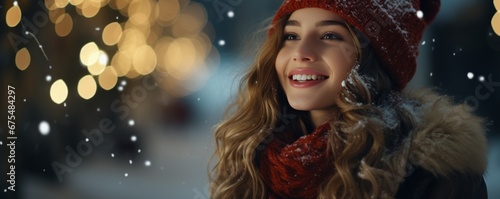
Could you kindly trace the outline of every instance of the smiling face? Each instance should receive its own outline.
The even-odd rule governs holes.
[[[334,13],[318,8],[304,8],[293,12],[286,24],[284,28],[284,43],[276,59],[275,67],[282,87],[290,104],[294,109],[306,111],[311,111],[311,116],[314,123],[321,123],[328,119],[328,115],[334,110],[336,96],[340,93],[341,87],[341,83],[346,77],[355,64],[357,54],[354,46],[354,42],[350,32],[342,18]]]

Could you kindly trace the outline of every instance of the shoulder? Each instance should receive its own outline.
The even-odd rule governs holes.
[[[466,173],[482,175],[485,170],[487,163],[486,157],[487,153],[487,143],[483,119],[473,114],[471,108],[465,104],[454,104],[450,98],[446,96],[439,95],[429,90],[423,90],[404,94],[408,99],[416,101],[419,105],[419,110],[416,116],[417,124],[410,135],[409,144],[409,163],[425,169],[435,175],[444,176],[451,176],[455,173]]]
[[[418,90],[420,91],[408,92],[388,96],[390,107],[384,104],[382,108],[382,118],[388,127],[396,126],[394,133],[396,141],[388,141],[393,145],[388,145],[381,159],[380,165],[375,168],[362,165],[372,170],[386,194],[400,198],[454,198],[454,196],[462,195],[485,196],[486,190],[482,177],[487,165],[487,142],[485,134],[484,120],[473,114],[473,110],[465,104],[455,104],[450,97],[437,94],[429,90]],[[398,124],[388,125],[398,122],[389,114],[384,112],[392,112],[396,112],[402,125],[402,118],[410,118],[412,124],[404,128],[397,128]]]

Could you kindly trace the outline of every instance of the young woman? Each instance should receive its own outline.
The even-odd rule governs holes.
[[[430,91],[402,92],[414,74],[419,43],[425,27],[437,14],[440,2],[430,0],[378,0],[356,1],[324,0],[286,0],[275,15],[267,38],[255,61],[242,81],[237,99],[229,109],[227,118],[216,127],[216,154],[218,161],[212,173],[211,197],[216,199],[229,198],[429,198],[486,198],[486,188],[482,175],[486,166],[486,143],[482,119],[472,115],[466,104],[455,105],[446,97],[435,94]]]

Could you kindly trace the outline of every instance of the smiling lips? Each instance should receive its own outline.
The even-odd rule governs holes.
[[[313,74],[294,74],[296,75],[292,75],[292,80],[297,81],[305,81],[318,80],[322,80],[328,78],[325,76]]]
[[[289,74],[290,85],[293,87],[300,88],[306,88],[314,86],[319,84],[329,78],[328,76],[316,71],[311,70],[307,69],[298,69],[291,71]]]

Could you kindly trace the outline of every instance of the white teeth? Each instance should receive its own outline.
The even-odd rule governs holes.
[[[326,76],[323,76],[314,74],[310,75],[312,74],[294,74],[296,75],[292,75],[292,80],[299,81],[317,80],[321,80],[326,79]]]

